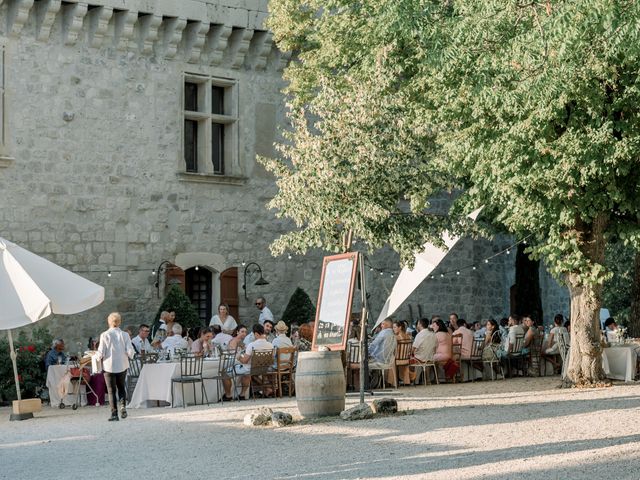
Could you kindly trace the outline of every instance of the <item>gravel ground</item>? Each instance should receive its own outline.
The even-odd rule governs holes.
[[[639,393],[637,384],[618,384],[610,388],[586,390],[557,389],[558,377],[404,388],[394,393],[404,414],[356,422],[335,420],[301,421],[284,428],[243,426],[242,417],[258,406],[267,406],[290,413],[300,420],[293,400],[263,400],[181,409],[162,408],[131,410],[128,419],[107,423],[108,407],[84,407],[77,411],[46,408],[31,421],[9,422],[9,409],[0,409],[0,479],[108,479],[237,479],[256,478],[355,479],[359,478],[456,479],[640,479]],[[357,398],[349,398],[347,406],[357,404]]]

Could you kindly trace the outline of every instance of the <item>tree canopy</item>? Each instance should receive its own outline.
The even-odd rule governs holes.
[[[275,250],[330,245],[337,227],[347,228],[374,247],[388,242],[406,261],[425,239],[432,240],[447,221],[424,214],[432,197],[445,191],[459,191],[448,218],[453,220],[472,207],[485,206],[484,215],[515,235],[533,235],[529,253],[543,258],[551,272],[568,284],[572,298],[572,357],[569,375],[578,383],[594,383],[602,377],[597,329],[597,314],[607,273],[604,263],[605,244],[613,238],[637,248],[640,240],[639,132],[640,4],[630,0],[513,1],[493,0],[364,0],[358,1],[272,0],[270,25],[280,47],[298,53],[286,73],[292,126],[281,149],[284,159],[266,162],[278,179],[279,193],[270,205],[295,221],[299,229],[277,240]],[[406,215],[404,200],[413,215]]]

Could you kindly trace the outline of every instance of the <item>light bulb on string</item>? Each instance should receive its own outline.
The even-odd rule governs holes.
[[[292,255],[290,254],[288,254],[288,258],[287,256],[288,260],[290,260],[292,259]]]
[[[108,277],[112,277],[110,276],[112,275],[110,269],[107,274]]]
[[[477,267],[475,265],[471,268],[474,270],[477,270]]]
[[[199,270],[199,266],[197,264],[195,267],[195,271],[198,271]]]
[[[241,264],[243,268],[245,265],[246,267],[246,262],[243,260]]]
[[[370,267],[370,271],[373,271],[375,269],[372,267]]]
[[[440,276],[441,278],[444,277],[444,273],[441,273]]]
[[[156,271],[155,268],[153,269],[151,274],[153,275],[151,276],[155,276],[156,275]]]
[[[510,249],[507,249],[506,252],[507,255],[511,254],[510,253]]]
[[[394,274],[393,273],[390,275],[392,279],[393,277],[394,279]]]
[[[489,263],[489,259],[485,259],[484,261],[486,265],[487,264]]]
[[[384,273],[383,271],[380,271],[380,272],[381,277]]]
[[[432,274],[430,278],[432,279],[435,279],[435,276],[433,275]]]
[[[460,271],[456,271],[456,275],[460,275]]]

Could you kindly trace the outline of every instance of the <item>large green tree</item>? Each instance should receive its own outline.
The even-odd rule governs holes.
[[[421,229],[417,222],[432,218],[421,215],[430,198],[443,190],[462,190],[451,211],[453,219],[473,207],[485,205],[485,215],[515,235],[532,235],[531,256],[544,259],[551,272],[566,283],[571,293],[572,351],[568,375],[577,384],[594,384],[602,379],[598,316],[606,272],[604,250],[611,236],[636,247],[639,242],[639,134],[640,92],[638,88],[640,4],[632,1],[597,0],[545,1],[451,0],[336,0],[330,1],[272,0],[271,26],[282,49],[292,49],[299,54],[286,73],[293,127],[282,150],[286,161],[269,163],[281,190],[272,204],[302,228],[280,239],[274,248],[322,246],[332,223],[350,228],[374,247],[387,242],[407,260],[428,232],[440,226],[431,221]],[[399,199],[409,198],[414,215],[395,215]],[[331,178],[325,183],[316,181],[319,175]]]

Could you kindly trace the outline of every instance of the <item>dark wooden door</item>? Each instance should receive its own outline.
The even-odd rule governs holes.
[[[208,269],[201,267],[192,267],[185,271],[186,294],[189,298],[197,313],[201,321],[204,325],[208,325],[212,314],[212,273]]]
[[[240,323],[239,313],[238,278],[238,271],[237,267],[232,267],[227,269],[220,274],[221,303],[225,303],[229,305],[229,313]]]

